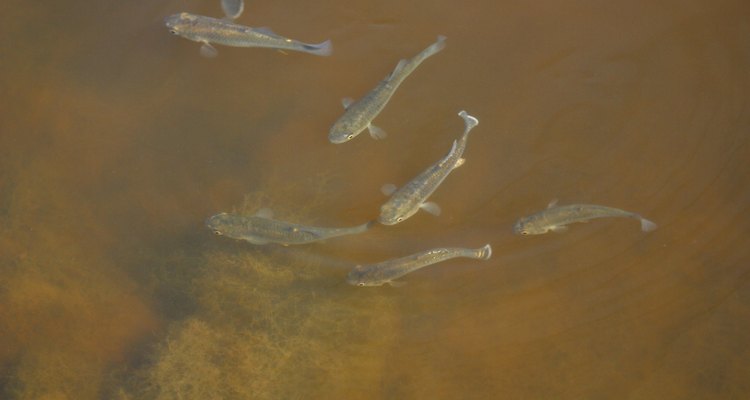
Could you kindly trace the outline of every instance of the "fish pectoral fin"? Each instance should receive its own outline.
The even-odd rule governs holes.
[[[397,188],[394,184],[388,183],[389,184],[385,184],[381,187],[381,191],[384,195],[389,196],[393,194],[397,189]]]
[[[387,133],[382,129],[372,124],[368,124],[368,129],[370,134],[374,139],[379,140],[383,139],[387,137]]]
[[[420,205],[420,208],[429,213],[433,215],[438,216],[441,214],[441,209],[439,205],[434,202],[425,202]]]
[[[209,58],[213,58],[217,56],[218,55],[218,51],[211,44],[207,42],[203,42],[203,43],[200,49],[200,54],[205,57]]]
[[[346,97],[342,99],[342,105],[346,111],[354,102],[354,100],[350,97]]]
[[[463,158],[459,158],[456,162],[453,168],[454,169],[455,169],[461,166],[465,163],[466,160]]]
[[[555,225],[550,227],[550,230],[556,233],[562,233],[568,231],[569,228],[567,226],[561,225]]]
[[[255,214],[255,216],[262,218],[268,219],[272,219],[274,214],[273,215],[273,211],[269,208],[260,208]]]
[[[558,203],[558,199],[554,199],[550,201],[547,206],[548,209],[557,206]]]
[[[393,287],[401,287],[407,284],[406,283],[406,282],[399,281],[395,281],[391,280],[393,281],[388,281],[388,284]]]

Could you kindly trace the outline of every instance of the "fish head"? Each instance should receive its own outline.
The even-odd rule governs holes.
[[[329,131],[329,141],[335,144],[339,144],[347,142],[351,140],[359,134],[363,129],[356,129],[348,120],[344,119],[339,119],[331,128]]]
[[[164,18],[165,25],[169,30],[171,34],[178,35],[184,34],[188,27],[195,25],[197,18],[196,16],[185,12],[174,14]]]
[[[219,213],[208,218],[205,223],[206,227],[212,230],[215,234],[219,235],[223,235],[232,236],[234,229],[236,225],[234,222],[235,219],[234,216],[226,213]]]
[[[347,277],[347,282],[352,285],[357,286],[363,287],[368,286],[381,286],[384,282],[373,280],[368,276],[368,272],[367,268],[361,265],[357,265],[350,271]]]
[[[537,221],[537,219],[532,216],[530,217],[525,217],[518,220],[514,225],[513,230],[515,234],[528,235],[544,234],[550,229],[544,226]]]
[[[378,218],[378,222],[384,225],[394,225],[403,221],[411,215],[405,215],[396,207],[389,203],[387,203],[380,207],[382,208],[380,214]]]

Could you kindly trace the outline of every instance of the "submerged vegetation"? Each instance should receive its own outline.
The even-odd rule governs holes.
[[[166,338],[158,347],[152,363],[144,373],[147,377],[142,388],[131,388],[138,393],[138,398],[160,399],[295,398],[305,396],[356,393],[360,384],[372,388],[378,380],[376,365],[383,362],[382,349],[392,340],[396,321],[388,310],[395,305],[389,296],[348,296],[349,288],[337,282],[334,287],[324,284],[321,275],[327,274],[326,267],[319,264],[295,265],[284,260],[281,253],[272,256],[253,249],[233,254],[211,251],[206,254],[202,277],[196,283],[196,294],[199,310],[196,315],[172,325]],[[336,376],[343,374],[358,376],[358,382],[351,387],[342,386]]]

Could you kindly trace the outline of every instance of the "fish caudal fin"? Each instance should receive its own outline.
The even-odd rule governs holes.
[[[465,120],[465,134],[478,125],[479,123],[478,119],[468,114],[466,111],[463,110],[458,113],[458,115]]]
[[[425,56],[428,57],[437,53],[445,48],[445,43],[446,37],[440,34],[437,38],[436,42],[434,43],[425,50]]]
[[[327,41],[317,44],[307,44],[303,45],[304,49],[309,53],[320,56],[328,56],[332,54],[332,44],[331,40],[325,40]]]
[[[370,221],[368,222],[363,224],[355,227],[354,230],[357,234],[358,233],[364,232],[368,230],[374,225],[378,222],[376,221]]]
[[[644,232],[649,232],[655,230],[658,226],[653,222],[642,217],[640,217],[641,225],[641,230]]]
[[[476,250],[476,258],[486,260],[490,258],[492,254],[492,250],[490,245],[488,244],[487,244],[481,248]]]
[[[473,117],[463,110],[462,110],[458,112],[458,116],[464,119],[464,121],[466,124],[466,130],[468,131],[475,127],[475,126],[479,125],[479,120],[474,117]]]

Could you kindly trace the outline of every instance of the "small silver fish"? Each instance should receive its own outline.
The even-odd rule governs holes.
[[[391,184],[384,185],[382,191],[387,195],[393,195],[386,203],[382,205],[378,222],[387,225],[393,225],[403,221],[422,209],[434,215],[439,215],[442,211],[436,203],[426,201],[453,169],[458,168],[466,161],[461,157],[465,149],[469,132],[478,124],[478,120],[462,111],[457,114],[464,119],[465,125],[464,133],[460,139],[454,140],[452,148],[446,156],[417,176],[398,190]]]
[[[490,258],[492,253],[491,246],[488,244],[480,248],[476,249],[456,248],[438,248],[418,253],[408,256],[375,264],[365,265],[358,265],[348,274],[347,281],[349,284],[359,286],[380,286],[387,283],[395,287],[404,285],[405,283],[394,280],[398,278],[426,266],[454,258],[461,257],[486,260]]]
[[[373,222],[349,228],[329,228],[306,226],[280,221],[272,219],[272,213],[268,209],[263,209],[253,216],[244,216],[235,214],[223,213],[217,214],[209,218],[206,222],[206,226],[217,234],[226,236],[231,238],[245,240],[258,245],[273,243],[285,245],[310,243],[340,236],[361,233],[369,229]]]
[[[365,129],[369,130],[371,136],[375,139],[382,139],[386,137],[386,132],[370,123],[383,109],[401,83],[426,59],[442,50],[445,46],[445,36],[438,36],[437,41],[428,47],[410,60],[402,59],[393,71],[365,96],[355,102],[350,97],[341,100],[346,112],[334,123],[329,132],[329,141],[335,144],[344,143],[354,138]]]
[[[280,36],[266,28],[253,28],[237,24],[227,20],[191,14],[185,12],[165,17],[165,23],[171,33],[201,43],[201,54],[207,57],[215,57],[218,52],[210,43],[236,47],[260,47],[304,52],[321,56],[329,56],[333,50],[330,40],[317,44],[308,44]]]
[[[543,234],[549,231],[560,232],[567,231],[568,227],[566,225],[578,222],[587,222],[592,219],[610,217],[629,217],[639,220],[641,224],[641,230],[645,232],[653,231],[657,228],[656,224],[644,218],[638,214],[615,208],[598,205],[580,204],[576,204],[561,206],[557,206],[557,200],[552,200],[546,209],[533,215],[521,218],[515,224],[513,229],[516,234],[529,235]]]

